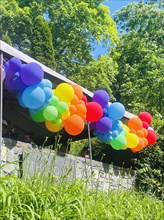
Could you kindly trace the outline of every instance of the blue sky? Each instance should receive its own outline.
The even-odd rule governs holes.
[[[115,12],[120,9],[124,6],[128,5],[128,4],[133,2],[137,2],[137,0],[133,1],[135,0],[104,0],[104,3],[103,4],[109,7],[110,11],[110,13],[111,17],[114,13]],[[107,50],[98,45],[96,45],[96,47],[94,51],[92,53],[93,57],[96,58],[99,56],[97,55],[103,55],[107,54]]]

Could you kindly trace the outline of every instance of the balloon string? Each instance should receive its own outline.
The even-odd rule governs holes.
[[[89,152],[90,156],[90,160],[91,172],[91,176],[93,174],[93,170],[92,159],[92,147],[91,142],[90,129],[90,123],[88,122],[87,126],[88,124],[88,138],[89,150],[90,154]]]

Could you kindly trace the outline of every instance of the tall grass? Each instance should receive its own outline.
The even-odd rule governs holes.
[[[39,219],[44,220],[57,220],[64,219],[62,220],[72,219],[76,220],[80,219],[87,220],[91,219],[96,220],[160,220],[164,219],[163,205],[161,201],[156,200],[147,195],[128,190],[124,191],[110,191],[107,193],[93,189],[89,189],[85,181],[78,179],[72,181],[68,181],[67,177],[63,177],[57,178],[51,173],[45,177],[45,176],[38,173],[33,176],[33,177],[22,179],[12,176],[5,176],[0,178],[0,219],[5,220],[35,220]]]

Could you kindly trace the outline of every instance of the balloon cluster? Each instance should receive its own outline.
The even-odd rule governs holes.
[[[95,136],[101,141],[109,144],[116,150],[124,150],[130,148],[133,152],[137,152],[141,150],[147,146],[155,143],[157,139],[157,136],[153,129],[149,127],[152,121],[152,116],[147,112],[142,112],[136,117],[131,118],[128,122],[128,125],[123,124],[120,120],[125,114],[125,108],[121,103],[117,102],[113,103],[109,105],[109,97],[106,92],[102,90],[97,90],[93,96],[93,100],[100,104],[102,108],[103,112],[103,116],[95,123],[90,126],[94,131]]]
[[[39,64],[35,63],[22,64],[18,58],[14,57],[4,64],[5,76],[5,85],[8,90],[16,93],[19,104],[24,108],[28,108],[32,120],[45,123],[47,129],[52,132],[57,132],[64,128],[67,133],[74,136],[80,134],[84,129],[85,125],[85,121],[89,122],[95,136],[101,141],[110,144],[115,150],[124,150],[129,148],[134,152],[138,152],[148,145],[153,144],[156,142],[157,137],[154,131],[149,126],[152,120],[152,116],[147,112],[142,112],[137,116],[130,119],[127,126],[119,120],[124,117],[125,112],[125,108],[121,103],[117,102],[110,104],[109,103],[110,98],[107,92],[103,90],[97,90],[94,94],[91,102],[87,102],[87,99],[82,90],[79,86],[75,84],[71,85],[67,83],[60,83],[54,90],[51,81],[44,79],[44,73],[41,66]]]

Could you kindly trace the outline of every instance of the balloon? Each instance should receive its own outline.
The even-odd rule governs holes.
[[[18,102],[21,107],[26,108],[26,107],[23,102],[22,99],[22,95],[23,94],[19,93],[17,95]]]
[[[28,108],[33,109],[37,109],[43,105],[45,101],[45,94],[43,90],[39,87],[35,86],[30,86],[28,87],[23,91],[22,96],[22,100],[24,105]]]
[[[117,102],[113,103],[109,106],[108,111],[108,116],[113,119],[115,120],[119,120],[120,119],[124,116],[125,112],[125,108],[121,103]]]
[[[48,100],[52,98],[53,94],[52,89],[51,89],[47,87],[46,87],[44,88],[43,89],[43,90],[45,94],[45,99]]]
[[[56,107],[52,106],[49,106],[45,107],[45,108],[43,112],[43,115],[45,119],[51,121],[56,119],[58,114],[58,111]]]
[[[54,95],[53,95],[51,99],[50,105],[57,106],[57,105],[59,101],[58,97]]]
[[[59,125],[53,123],[50,121],[46,120],[45,123],[46,128],[50,131],[53,132],[57,132],[61,130],[62,130],[63,126],[61,124],[57,124]]]
[[[69,107],[69,111],[71,115],[75,114],[76,112],[76,107],[74,105],[70,105]]]
[[[69,119],[65,121],[64,122],[64,127],[67,133],[74,136],[74,135],[78,135],[79,134],[83,131],[84,127],[84,123],[83,119],[79,116],[75,114],[73,115],[71,115]]]
[[[150,125],[152,121],[152,117],[150,113],[146,112],[141,112],[138,116],[141,120],[146,122]]]
[[[103,90],[97,90],[94,94],[92,100],[94,102],[96,102],[100,104],[103,108],[108,104],[109,100],[109,96],[107,92]]]
[[[79,100],[77,96],[78,95],[74,95],[72,100],[71,101],[72,106],[73,105],[77,105]]]
[[[116,150],[120,150],[126,146],[126,138],[124,134],[125,133],[120,133],[117,137],[113,139],[110,143],[113,149],[114,148]]]
[[[57,107],[57,108],[60,113],[64,113],[64,112],[68,111],[68,105],[64,102],[58,102]]]
[[[112,140],[110,138],[108,134],[109,133],[102,133],[98,132],[96,133],[95,133],[99,141],[100,140],[102,142],[106,142],[106,143]]]
[[[30,114],[30,115],[32,119],[33,120],[37,122],[44,122],[45,120],[44,116],[43,115],[43,110],[44,109],[40,110],[33,114]]]
[[[53,86],[51,81],[47,79],[44,79],[45,83],[45,87],[47,87],[51,89],[52,89]]]
[[[62,83],[58,85],[54,91],[54,95],[55,95],[60,99],[58,100],[63,101],[67,103],[71,102],[71,99],[72,101],[74,95],[74,91],[71,85],[70,85],[66,83]]]
[[[60,119],[56,119],[51,122],[57,125],[62,125],[62,120]]]
[[[147,122],[144,121],[142,122],[143,128],[148,129],[149,125]]]
[[[147,129],[143,128],[144,129],[140,129],[143,131],[144,135],[144,137],[146,137],[148,133]]]
[[[128,126],[124,124],[123,123],[123,127],[124,129],[126,134],[130,132],[130,130]]]
[[[8,62],[4,62],[3,65],[6,75],[6,78],[10,78],[11,69],[9,65],[9,60]]]
[[[63,113],[61,118],[63,121],[68,119],[70,116],[70,112],[68,111],[64,113]]]
[[[26,86],[22,81],[20,76],[19,75],[15,77],[14,77],[12,81],[13,86],[15,87],[15,91],[17,92],[21,92],[21,93],[27,88],[27,84]]]
[[[146,138],[148,141],[148,145],[150,145],[154,144],[157,140],[157,136],[155,132],[153,131],[155,130],[149,130],[148,128],[147,132],[148,130],[148,133],[146,137]]]
[[[142,138],[142,139],[144,143],[144,147],[146,147],[148,144],[148,140],[146,138]]]
[[[81,100],[83,97],[83,92],[80,86],[76,85],[77,84],[73,84],[71,85],[74,91],[74,93],[78,98],[79,99]]]
[[[82,99],[86,105],[87,102],[87,97],[84,95],[83,95]]]
[[[21,70],[22,66],[20,59],[16,57],[14,57],[9,60],[9,64],[11,71],[15,72],[19,72]]]
[[[86,108],[85,104],[77,104],[76,107],[76,114],[80,116],[84,119],[86,116],[87,109]]]
[[[130,129],[139,130],[143,128],[142,126],[142,122],[141,119],[140,119],[137,117],[131,117],[133,118],[129,119],[128,124],[128,126]]]
[[[96,122],[102,117],[103,113],[102,107],[97,103],[95,102],[90,102],[86,104],[87,112],[86,116],[86,120],[90,122]]]
[[[141,151],[144,147],[144,142],[142,138],[139,138],[139,143],[136,147],[131,149],[131,151],[135,153],[136,152]]]
[[[111,119],[107,117],[105,117],[101,118],[97,123],[96,121],[96,129],[97,131],[102,133],[106,133],[110,131],[112,127],[112,120]]]
[[[44,73],[42,68],[39,64],[31,62],[32,63],[29,63],[23,66],[23,67],[20,73],[22,81],[27,85],[29,86],[31,85],[35,85],[41,82],[44,76]]]
[[[142,130],[141,128],[141,130],[137,130],[136,133],[137,136],[141,138],[144,137],[144,132]]]
[[[46,85],[45,80],[45,79],[41,79],[43,80],[38,84],[39,88],[40,86],[43,90]]]
[[[2,82],[6,77],[6,72],[4,68],[2,68]]]
[[[126,136],[127,144],[126,142],[126,147],[129,148],[135,148],[139,143],[139,139],[137,135],[132,133],[128,133]]]
[[[134,129],[130,129],[130,133],[132,133],[136,134],[138,132]]]

